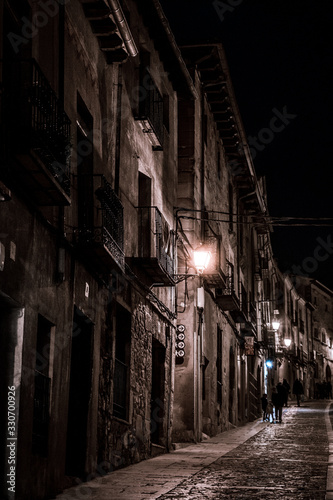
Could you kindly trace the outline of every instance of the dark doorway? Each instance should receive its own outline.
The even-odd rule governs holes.
[[[230,346],[229,359],[229,422],[234,423],[233,413],[234,399],[234,395],[235,373],[235,364],[233,348],[231,347]]]
[[[165,347],[160,342],[153,338],[152,351],[152,379],[151,402],[151,442],[159,445],[163,445],[163,439],[164,435],[163,430],[163,426],[165,411],[164,405],[165,387],[164,389],[165,381]]]
[[[87,429],[89,405],[91,394],[92,366],[92,344],[93,324],[80,310],[75,307],[74,311],[72,339],[70,382],[67,434],[66,461],[66,475],[70,476],[81,477],[85,476],[85,467],[87,444]]]

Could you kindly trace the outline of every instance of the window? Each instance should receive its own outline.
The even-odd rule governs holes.
[[[140,123],[143,131],[148,137],[153,145],[153,149],[161,150],[163,146],[163,134],[164,136],[163,124],[168,130],[169,122],[169,104],[166,98],[163,98],[156,85],[150,73],[150,53],[142,53],[142,64],[140,70],[140,79],[138,99],[138,115],[136,118]],[[168,109],[163,109],[165,105]]]
[[[34,391],[33,420],[32,447],[32,453],[46,457],[48,453],[49,418],[51,386],[52,359],[53,345],[53,330],[54,326],[42,316],[38,315],[36,349]]]
[[[116,319],[115,352],[113,399],[113,415],[123,420],[127,420],[128,416],[129,383],[130,354],[131,340],[131,314],[123,307],[117,304]]]
[[[326,333],[325,329],[322,329],[322,340],[321,338],[322,343],[326,343]]]

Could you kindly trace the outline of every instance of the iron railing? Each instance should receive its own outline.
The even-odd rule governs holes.
[[[139,258],[156,258],[165,272],[172,276],[175,274],[175,236],[163,215],[157,207],[151,206],[149,207],[138,207],[139,231]]]
[[[85,200],[88,205],[85,209],[86,215],[78,228],[79,238],[78,242],[85,247],[96,247],[103,248],[112,259],[118,264],[121,269],[125,268],[124,238],[123,205],[109,183],[103,175],[82,175],[79,180],[79,185],[84,192],[84,185],[93,187],[94,197],[91,201]]]
[[[11,144],[14,151],[20,150],[22,146],[32,150],[40,157],[44,164],[66,193],[70,195],[70,155],[71,151],[70,134],[70,119],[64,111],[60,102],[47,79],[34,59],[30,59],[4,65],[4,77],[5,93],[8,98],[4,103],[6,123],[10,124]]]
[[[235,294],[234,279],[234,267],[231,263],[227,261],[226,266],[225,287],[224,287],[218,290],[220,290],[220,294],[224,295],[228,295]]]

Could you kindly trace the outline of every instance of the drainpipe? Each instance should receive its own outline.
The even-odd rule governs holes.
[[[201,173],[200,182],[200,193],[201,201],[200,199],[201,219],[200,233],[201,242],[205,241],[204,240],[204,224],[203,220],[205,217],[204,210],[205,212],[205,131],[204,127],[205,107],[205,95],[202,87],[201,100],[201,156],[200,175]]]
[[[135,43],[129,27],[125,17],[118,0],[107,0],[116,24],[124,42],[126,48],[130,56],[134,57],[138,55],[138,50]]]
[[[118,65],[118,73],[117,96],[116,121],[116,134],[115,157],[115,165],[114,188],[115,192],[119,197],[119,189],[120,167],[120,153],[121,131],[121,115],[122,93],[122,65]]]

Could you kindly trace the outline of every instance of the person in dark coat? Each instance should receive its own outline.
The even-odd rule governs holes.
[[[282,423],[282,409],[285,402],[286,394],[286,390],[284,386],[279,382],[276,389],[277,390],[276,407],[276,420],[280,423]]]
[[[300,406],[300,398],[303,393],[304,395],[303,386],[300,380],[299,379],[295,379],[295,381],[293,385],[293,394],[295,394],[297,399],[297,405]]]
[[[267,403],[268,405],[267,395],[265,392],[261,398],[261,400],[263,415],[263,421],[264,421],[268,420],[267,415]]]
[[[277,387],[272,387],[272,393],[271,398],[274,409],[274,414],[276,422],[278,418],[279,398],[278,394],[276,388]],[[273,421],[274,423],[274,420]]]
[[[285,397],[284,404],[287,408],[288,406],[288,397],[290,390],[290,386],[286,379],[284,377],[282,385],[284,386],[285,390]]]

